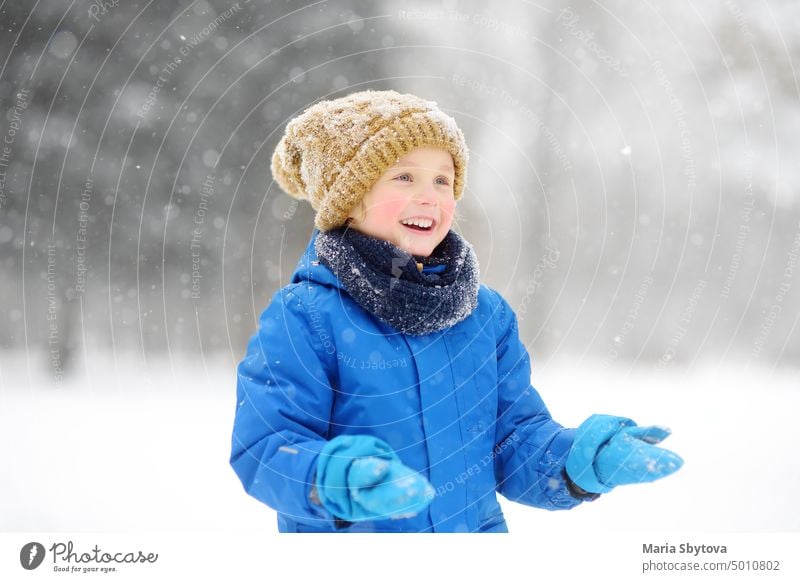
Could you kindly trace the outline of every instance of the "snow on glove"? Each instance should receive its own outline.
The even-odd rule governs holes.
[[[566,462],[566,471],[571,480],[583,490],[593,493],[605,493],[619,485],[650,482],[667,476],[678,470],[683,464],[683,460],[676,454],[666,449],[654,446],[671,434],[669,429],[657,426],[639,427],[631,419],[607,415],[592,415],[578,427],[575,439]]]
[[[423,475],[404,465],[394,451],[386,442],[371,436],[361,435],[342,435],[331,440],[323,447],[318,458],[316,483],[319,500],[326,509],[337,518],[351,522],[376,519],[410,517],[425,509],[434,497],[434,489]]]

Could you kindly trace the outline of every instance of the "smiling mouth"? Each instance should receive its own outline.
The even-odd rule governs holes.
[[[432,225],[426,228],[422,227],[423,226],[418,226],[415,224],[403,224],[401,221],[400,225],[401,224],[410,230],[413,230],[417,232],[429,232],[433,230],[433,226]]]
[[[412,218],[408,219],[400,220],[400,224],[412,231],[419,232],[430,232],[436,225],[436,221],[429,218]]]

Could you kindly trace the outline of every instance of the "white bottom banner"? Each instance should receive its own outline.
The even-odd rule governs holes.
[[[0,533],[0,581],[47,580],[101,580],[108,581],[143,580],[187,580],[192,578],[234,580],[313,579],[357,581],[364,580],[422,582],[440,576],[448,580],[542,580],[552,576],[565,581],[577,576],[591,576],[595,580],[793,581],[800,579],[798,548],[800,544],[800,533],[640,532],[611,531],[601,534],[564,533],[472,535],[468,534],[354,534],[348,535],[278,534],[267,531],[170,531],[123,533]]]

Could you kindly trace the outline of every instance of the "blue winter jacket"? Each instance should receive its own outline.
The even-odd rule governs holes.
[[[231,463],[248,493],[277,511],[280,532],[508,532],[495,492],[523,504],[554,510],[571,508],[582,502],[570,495],[561,473],[575,433],[554,422],[536,390],[530,385],[530,358],[519,338],[516,317],[507,302],[494,290],[481,285],[476,308],[468,318],[446,330],[422,336],[403,335],[363,310],[342,288],[334,274],[317,260],[313,237],[288,286],[279,290],[260,318],[259,325],[238,368],[237,406],[233,431]],[[381,438],[393,447],[402,462],[427,477],[437,492],[427,510],[413,517],[359,522],[346,526],[310,498],[318,453],[327,440],[342,434],[365,434]]]

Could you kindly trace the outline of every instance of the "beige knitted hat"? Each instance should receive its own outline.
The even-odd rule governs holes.
[[[272,158],[271,170],[276,181],[285,192],[296,198],[309,200],[316,213],[315,224],[321,231],[329,230],[343,225],[348,215],[370,189],[383,172],[412,150],[421,147],[438,147],[451,152],[455,169],[454,192],[456,200],[461,197],[464,187],[468,154],[464,136],[452,118],[439,110],[435,102],[396,92],[367,90],[336,99],[317,103],[289,122]]]

